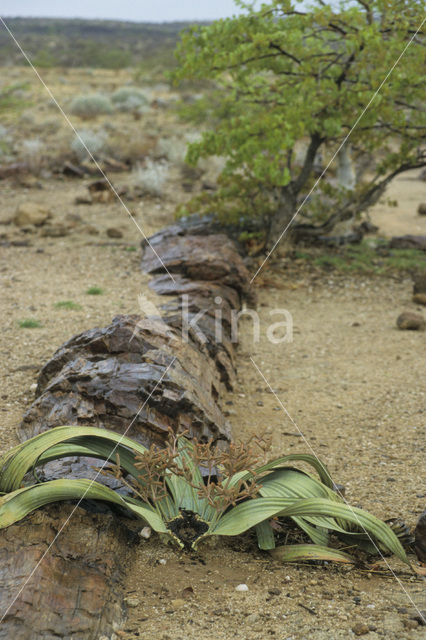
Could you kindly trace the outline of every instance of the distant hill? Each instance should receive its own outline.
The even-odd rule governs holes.
[[[149,66],[153,64],[170,67],[173,63],[173,52],[181,31],[188,27],[190,23],[182,22],[156,24],[100,20],[33,18],[9,18],[5,20],[13,34],[34,63],[42,67],[62,66],[67,67],[90,67],[119,68],[136,65]],[[27,64],[5,28],[0,24],[0,66]]]

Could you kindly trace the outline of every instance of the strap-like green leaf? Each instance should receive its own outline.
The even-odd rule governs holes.
[[[257,538],[258,545],[260,549],[265,550],[271,550],[275,548],[275,543],[274,532],[268,520],[266,520],[255,526]]]
[[[129,473],[134,472],[133,464],[134,456],[133,451],[141,455],[147,451],[146,447],[131,439],[114,432],[94,427],[77,426],[61,426],[46,431],[22,443],[5,454],[0,460],[0,492],[7,492],[12,491],[20,487],[25,474],[38,464],[50,460],[60,457],[78,455],[80,447],[85,447],[85,455],[92,455],[89,451],[93,450],[93,457],[107,458],[117,445],[111,461],[116,462],[116,452],[123,458],[129,466]],[[47,453],[53,446],[57,447],[56,452]],[[74,451],[73,443],[77,444]]]
[[[116,504],[132,512],[142,519],[157,532],[167,533],[167,528],[159,515],[150,505],[132,500],[127,500],[109,488],[96,482],[83,479],[60,479],[20,489],[0,497],[0,528],[4,528],[20,520],[33,511],[43,506],[57,501],[87,499],[100,500]]]
[[[325,498],[313,498],[296,500],[289,498],[258,498],[240,504],[224,515],[212,529],[211,533],[218,535],[238,535],[264,520],[277,515],[291,517],[298,516],[302,517],[319,516],[325,516],[331,518],[337,518],[354,523],[362,527],[375,539],[381,542],[386,548],[404,561],[408,563],[404,549],[390,527],[369,513],[357,508],[347,506]]]
[[[300,544],[296,545],[284,545],[276,548],[270,552],[273,559],[284,562],[294,562],[312,560],[333,561],[347,563],[353,563],[354,559],[348,554],[342,551],[325,546],[314,544]]]

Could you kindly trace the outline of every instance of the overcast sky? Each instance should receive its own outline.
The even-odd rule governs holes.
[[[190,20],[207,20],[230,16],[238,12],[232,0],[74,0],[70,1],[56,0],[0,0],[0,16],[5,17],[19,16],[44,17],[72,17],[127,20],[145,22],[179,21]]]

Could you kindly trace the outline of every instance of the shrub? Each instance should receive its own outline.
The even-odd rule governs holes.
[[[107,136],[103,131],[97,132],[87,129],[85,130],[80,130],[73,140],[71,144],[71,149],[80,161],[81,161],[87,158],[89,154],[87,148],[93,156],[96,156],[107,149]]]
[[[153,196],[162,196],[164,185],[168,177],[169,169],[167,165],[160,162],[155,162],[148,158],[145,163],[145,167],[138,167],[134,172],[136,184],[149,194]]]
[[[95,117],[102,114],[108,114],[113,111],[113,107],[109,98],[101,94],[93,94],[89,95],[83,95],[75,97],[70,104],[70,112],[84,119],[96,118]]]
[[[128,112],[135,112],[142,113],[148,111],[150,99],[146,92],[136,87],[122,87],[114,92],[111,97],[113,103],[119,111]]]

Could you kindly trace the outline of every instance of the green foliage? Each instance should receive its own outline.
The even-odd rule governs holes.
[[[111,99],[115,106],[120,111],[136,111],[149,106],[149,99],[146,92],[136,87],[125,86],[117,90],[112,94]]]
[[[314,249],[294,252],[294,258],[298,259],[322,268],[347,273],[372,273],[380,275],[397,271],[416,272],[426,267],[426,257],[423,251],[412,249],[389,249],[385,241],[375,245],[371,246],[367,240],[358,245],[349,245],[341,248],[331,249]]]
[[[42,324],[37,320],[32,318],[28,318],[23,320],[19,322],[19,327],[22,328],[41,328]]]
[[[314,201],[307,203],[303,211],[308,220],[326,219],[336,211],[358,213],[377,200],[392,177],[405,170],[426,164],[426,156],[420,145],[426,134],[426,114],[423,108],[422,77],[426,63],[426,48],[422,46],[420,33],[407,50],[377,96],[376,91],[422,21],[422,9],[419,0],[375,0],[333,3],[313,0],[309,9],[300,8],[291,0],[272,0],[255,11],[250,4],[236,1],[245,11],[244,15],[215,22],[208,26],[195,26],[184,33],[176,51],[179,67],[174,73],[174,81],[207,79],[215,86],[186,111],[190,118],[206,126],[201,140],[189,145],[187,159],[194,165],[203,157],[222,154],[227,160],[218,192],[194,205],[210,212],[219,210],[227,220],[238,221],[241,214],[269,219],[278,216],[287,221],[314,184],[318,154],[323,153],[323,166],[336,150],[370,101],[371,105],[351,134],[350,141],[356,162],[369,158],[370,167],[352,193],[327,180],[320,184],[327,197],[320,212],[315,210]],[[297,144],[304,147],[300,156],[294,151]]]
[[[27,100],[22,97],[22,93],[28,89],[28,84],[22,83],[15,83],[15,84],[0,86],[0,115],[4,115],[7,113],[13,113],[15,114],[25,108],[29,104]]]
[[[86,294],[89,295],[101,295],[105,292],[104,291],[101,287],[95,286],[93,286],[88,289],[87,288]]]
[[[85,119],[95,118],[99,115],[112,113],[113,109],[112,104],[109,98],[101,94],[95,93],[93,94],[77,96],[71,101],[70,110],[73,114]]]
[[[58,309],[76,310],[80,310],[82,309],[81,305],[70,300],[67,300],[63,301],[59,301],[54,304],[55,308]]]
[[[306,454],[292,454],[258,465],[266,450],[264,440],[256,439],[249,445],[231,444],[228,452],[219,451],[211,442],[204,444],[187,440],[183,434],[176,436],[171,432],[164,449],[153,445],[149,449],[126,437],[100,428],[64,426],[51,429],[15,447],[0,459],[0,529],[9,526],[41,506],[61,500],[90,498],[118,505],[141,519],[181,548],[193,549],[208,536],[237,536],[252,528],[256,531],[260,548],[270,550],[275,548],[274,532],[269,520],[277,518],[276,525],[280,528],[288,517],[313,543],[275,551],[284,562],[302,559],[353,561],[347,553],[332,548],[331,534],[371,553],[381,551],[394,554],[408,564],[405,550],[391,527],[361,509],[349,507],[333,489],[333,483],[326,467],[316,457]],[[99,471],[120,480],[129,490],[131,495],[120,495],[95,480],[54,480],[27,485],[23,480],[31,473],[37,478],[36,468],[50,461],[69,456],[90,456],[111,462]],[[318,473],[318,479],[293,466],[302,463],[307,464]],[[406,528],[397,522],[396,530],[406,536]],[[205,468],[206,478],[202,476],[200,468]],[[257,454],[254,444],[260,446]]]

